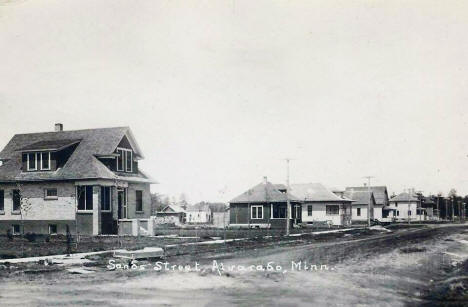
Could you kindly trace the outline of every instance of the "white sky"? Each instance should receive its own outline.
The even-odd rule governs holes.
[[[468,103],[468,1],[238,1],[192,1],[52,0],[12,1],[0,0],[0,147],[4,146],[13,134],[53,130],[54,122],[63,122],[66,130],[127,125],[131,127],[146,156],[140,167],[160,182],[152,190],[170,195],[187,194],[189,201],[226,201],[261,181],[265,175],[273,182],[284,182],[286,175],[284,157],[291,157],[291,182],[321,182],[330,187],[361,185],[366,175],[374,175],[373,184],[386,185],[394,193],[410,187],[426,192],[448,192],[453,186],[462,194],[468,194]]]

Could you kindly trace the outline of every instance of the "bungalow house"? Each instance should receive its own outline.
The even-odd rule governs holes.
[[[401,193],[393,197],[389,201],[389,206],[388,208],[390,212],[388,218],[397,220],[398,221],[415,221],[424,219],[425,213],[425,209],[421,207],[421,199],[412,191]]]
[[[9,228],[16,234],[27,232],[53,234],[58,233],[65,234],[67,227],[74,233],[89,235],[116,234],[118,229],[118,222],[123,219],[138,218],[148,218],[151,214],[150,179],[139,169],[138,164],[143,155],[130,129],[125,127],[63,131],[63,125],[57,123],[53,132],[18,134],[13,137],[0,153],[0,159],[3,163],[0,167],[0,233],[5,233]]]
[[[171,204],[166,206],[162,209],[162,210],[156,213],[157,220],[161,223],[164,222],[165,224],[169,223],[173,223],[177,225],[179,225],[185,223],[186,217],[186,210],[180,206],[175,204]]]
[[[370,218],[370,219],[374,219],[374,211],[376,203],[373,192],[365,191],[355,191],[347,190],[344,195],[347,198],[352,200],[352,222],[367,222],[368,218],[368,213]]]
[[[389,200],[388,191],[386,186],[369,186],[371,187],[363,186],[358,187],[347,187],[345,192],[362,191],[366,191],[370,190],[373,194],[375,200],[374,213],[374,218],[380,221],[384,220],[387,216],[389,212],[387,208],[389,204]]]
[[[212,222],[212,212],[210,207],[208,204],[201,202],[202,203],[195,204],[191,206],[188,206],[186,210],[186,221],[187,223],[198,224],[211,224]]]
[[[267,181],[266,176],[264,181],[236,197],[229,202],[230,206],[230,227],[244,227],[267,228],[285,228],[287,220],[287,204],[288,196],[286,192],[286,186],[273,184]],[[293,195],[289,195],[291,218],[291,226],[294,222],[301,223],[301,204]]]
[[[331,225],[351,225],[351,200],[339,196],[329,190],[323,185],[319,183],[309,183],[307,184],[292,184],[290,192],[296,199],[302,203],[302,210],[301,214],[303,223],[312,224],[318,222],[326,222]]]

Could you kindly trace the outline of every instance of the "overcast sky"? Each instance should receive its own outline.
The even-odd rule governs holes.
[[[291,157],[291,183],[321,182],[330,187],[361,186],[366,175],[374,175],[373,184],[386,185],[392,193],[411,187],[428,193],[445,192],[454,187],[461,194],[468,194],[468,5],[466,1],[238,1],[190,1],[52,0],[12,1],[0,0],[0,148],[16,133],[51,131],[55,122],[62,122],[66,130],[115,126],[130,126],[146,157],[140,167],[161,183],[152,187],[153,191],[171,195],[187,194],[189,201],[227,201],[261,181],[263,176],[276,183],[286,182],[285,157]]]

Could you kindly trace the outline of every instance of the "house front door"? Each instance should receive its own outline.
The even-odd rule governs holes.
[[[294,214],[295,212],[294,218],[295,218],[294,222],[297,223],[301,223],[302,221],[302,206],[300,205],[295,205],[294,208]]]
[[[125,194],[125,190],[119,190],[117,191],[118,199],[118,218],[121,219],[126,219],[127,217],[127,206]]]

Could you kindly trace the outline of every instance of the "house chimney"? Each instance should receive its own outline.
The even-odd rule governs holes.
[[[63,124],[61,123],[55,123],[55,132],[58,132],[63,131]]]

